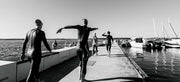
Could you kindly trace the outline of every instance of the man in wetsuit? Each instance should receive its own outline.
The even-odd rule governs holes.
[[[61,28],[56,32],[59,33],[63,30],[61,29],[77,29],[78,31],[78,40],[79,38],[78,44],[78,48],[77,53],[80,60],[80,68],[81,66],[80,75],[80,80],[81,80],[83,81],[86,74],[86,67],[88,59],[89,51],[88,43],[88,39],[90,32],[91,31],[96,30],[99,28],[95,28],[87,27],[88,23],[88,20],[87,19],[83,19],[84,21],[84,25],[82,26],[80,25],[66,26],[63,28]]]
[[[105,33],[101,35],[106,37],[106,46],[107,52],[110,54],[107,56],[110,56],[111,52],[111,46],[113,42],[113,38],[110,34],[110,30],[109,32],[108,30],[107,35]]]
[[[93,48],[93,54],[96,54],[97,56],[98,48],[98,39],[96,35],[96,33],[94,33],[92,44]]]
[[[35,19],[35,22],[37,26],[37,28],[30,30],[26,35],[25,42],[24,40],[22,54],[21,59],[24,60],[25,56],[26,44],[27,46],[28,40],[29,42],[29,47],[27,51],[27,55],[26,55],[29,60],[30,60],[31,64],[31,66],[29,74],[27,79],[26,82],[38,82],[40,81],[39,76],[39,68],[41,60],[41,42],[43,42],[46,48],[51,52],[51,50],[47,42],[47,41],[44,31],[41,30],[43,23],[42,24],[41,20],[37,19],[36,21]]]

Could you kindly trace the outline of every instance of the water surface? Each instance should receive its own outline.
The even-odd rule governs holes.
[[[141,49],[142,48],[123,48],[128,55],[144,70],[144,72],[148,74],[149,78],[148,77],[148,82],[180,82],[180,49],[175,48],[171,48],[164,50],[159,51],[155,50],[146,51]]]

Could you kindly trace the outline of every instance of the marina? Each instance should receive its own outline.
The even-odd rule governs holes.
[[[112,47],[112,53],[111,53],[110,57],[107,56],[107,53],[104,46],[99,47],[99,53],[98,53],[98,56],[92,56],[89,58],[87,70],[89,72],[87,73],[86,80],[87,80],[87,82],[103,81],[103,80],[107,82],[119,82],[119,81],[138,81],[138,82],[141,81],[141,82],[145,81],[145,78],[147,78],[148,77],[147,74],[137,64],[135,64],[135,62],[127,57],[124,53],[124,52],[123,53],[119,46],[115,42]],[[56,67],[59,67],[57,65],[63,65],[60,62],[65,63],[65,59],[66,61],[69,61],[69,59],[72,59],[76,55],[72,53],[74,52],[74,48],[65,48],[65,49],[55,50],[53,52],[60,52],[60,54],[57,53],[54,53],[54,56],[48,55],[48,53],[46,53],[46,55],[44,55],[43,59],[40,67],[41,74],[43,74],[43,75],[41,75],[41,79],[46,81],[45,82],[55,82],[55,80],[57,81],[58,78],[58,82],[70,82],[70,81],[76,82],[76,81],[79,82],[78,78],[79,78],[79,67],[78,67],[77,63],[74,62],[75,63],[65,66],[65,68],[68,67],[67,70],[63,69],[64,67],[58,69],[62,71],[59,73],[58,72],[55,72],[57,68]],[[23,81],[23,77],[25,79],[28,73],[29,65],[28,61],[20,61],[21,62],[13,63],[14,67],[16,68],[17,71],[14,72],[15,75],[18,75],[15,77],[14,76],[7,76],[7,78],[6,79],[1,79],[2,81],[25,82]],[[59,76],[56,76],[56,77],[60,77],[55,79],[55,77],[51,77],[51,75],[46,75],[46,74],[59,75]],[[65,72],[66,74],[62,76],[61,72]],[[68,69],[71,69],[71,71],[69,71],[69,73],[66,73],[66,71],[68,71]],[[49,78],[53,78],[53,79],[48,79],[48,80],[46,78],[48,76]],[[12,77],[17,80],[16,81],[9,77]],[[68,53],[69,52],[69,49],[70,49],[71,53]],[[63,57],[63,53],[64,53],[64,57]],[[79,62],[77,60],[74,61]],[[108,69],[104,69],[104,68],[108,68]],[[48,71],[48,70],[51,70],[51,71]],[[67,57],[66,55],[68,55]],[[99,74],[101,74],[100,76]],[[71,78],[70,80],[69,78]]]
[[[180,64],[180,55],[179,57],[180,49],[178,48],[170,48],[159,50],[154,49],[148,50],[142,49],[144,48],[130,47],[121,47],[120,44],[118,45],[113,44],[112,51],[112,55],[108,58],[107,53],[105,50],[105,46],[100,44],[99,49],[99,54],[96,56],[92,56],[89,58],[88,67],[88,72],[86,77],[87,81],[87,82],[96,81],[101,81],[103,80],[108,82],[115,81],[113,82],[126,81],[134,81],[138,80],[137,82],[141,81],[150,82],[177,82],[180,80],[179,77],[180,72],[179,68]],[[45,67],[41,68],[42,72],[41,70],[40,78],[46,82],[68,82],[67,80],[77,80],[78,82],[79,74],[79,69],[78,64],[79,66],[79,61],[76,55],[74,54],[75,55],[71,57],[66,59],[65,61],[61,60],[62,63],[59,63],[55,60],[57,63],[54,62],[54,65],[43,65],[48,67]],[[22,78],[22,75],[18,76],[19,77],[16,82],[26,82],[22,80],[25,79],[27,74],[28,68]],[[129,66],[135,70],[139,70],[141,71],[136,71],[137,75],[132,75],[136,72],[128,71],[124,71],[123,73],[123,70],[129,68]],[[53,58],[57,58],[58,56],[51,57],[44,53],[44,57],[50,57],[50,58],[49,64],[54,61],[52,61]],[[14,61],[9,63],[13,65],[13,69],[17,66],[13,62],[16,60],[12,59]],[[70,48],[66,48],[68,47],[60,49],[60,51],[62,51],[67,49],[71,49],[74,47]],[[19,62],[19,66],[23,65],[23,67],[25,66],[29,67],[29,66]],[[0,80],[8,80],[7,76],[3,78]],[[127,73],[134,76],[132,76],[126,75],[126,73]],[[129,62],[129,65],[128,63],[124,64],[122,63],[124,62]],[[111,68],[108,69],[108,67],[113,67],[110,69]],[[69,79],[70,77],[74,77],[70,79]],[[64,56],[59,56],[59,57],[63,57]],[[103,75],[98,75],[101,74]]]

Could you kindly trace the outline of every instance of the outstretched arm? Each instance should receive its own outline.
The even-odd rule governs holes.
[[[91,31],[98,30],[98,28],[91,28]]]
[[[103,36],[107,36],[104,32],[102,35]]]
[[[66,26],[62,28],[61,28],[55,33],[61,33],[62,29],[77,29],[81,26],[79,25],[76,25],[72,26]]]

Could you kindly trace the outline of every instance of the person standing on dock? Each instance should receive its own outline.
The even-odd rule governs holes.
[[[93,28],[86,26],[88,25],[88,21],[87,19],[83,19],[84,21],[84,25],[82,26],[80,25],[66,26],[63,28],[61,28],[56,32],[59,33],[63,30],[61,29],[77,29],[78,31],[78,40],[79,38],[78,44],[78,48],[77,53],[80,60],[80,65],[79,63],[80,67],[80,80],[83,81],[85,77],[86,73],[86,67],[89,55],[90,55],[89,50],[88,43],[88,39],[90,32],[99,29],[97,28]]]
[[[35,22],[37,26],[37,28],[30,30],[26,35],[25,42],[24,40],[23,46],[21,59],[24,60],[25,56],[26,44],[27,46],[28,41],[30,42],[29,45],[29,47],[27,51],[27,55],[26,55],[29,60],[30,60],[31,64],[31,66],[29,74],[27,78],[26,82],[40,82],[39,75],[39,68],[41,60],[41,42],[43,42],[45,46],[49,51],[50,53],[51,51],[51,49],[49,45],[48,44],[44,31],[41,30],[43,23],[40,21],[42,20],[36,19]]]
[[[106,41],[105,45],[106,43],[106,48],[109,55],[107,56],[110,56],[111,52],[111,46],[113,42],[113,38],[111,34],[110,36],[110,31],[108,31],[106,35],[106,33],[104,33],[101,35],[106,37]]]
[[[92,44],[93,48],[93,54],[96,54],[97,56],[98,48],[98,39],[96,35],[96,33],[94,33]]]
[[[56,49],[58,44],[56,40],[54,40],[54,42],[52,44],[52,49]]]

